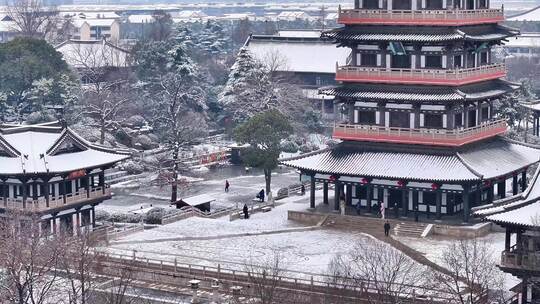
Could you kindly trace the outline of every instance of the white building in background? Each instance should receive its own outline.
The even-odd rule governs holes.
[[[519,36],[508,40],[503,47],[507,56],[518,58],[523,57],[529,58],[535,62],[536,64],[540,63],[540,33],[523,33]]]
[[[309,15],[309,14],[303,11],[286,11],[278,14],[277,17],[278,20],[290,21],[303,20],[310,20],[314,18]]]
[[[88,68],[88,67],[95,68],[99,67],[103,68],[107,67],[122,68],[130,66],[129,61],[129,51],[119,47],[105,40],[100,41],[96,40],[80,41],[82,40],[68,40],[55,47],[56,51],[62,53],[64,59],[69,65],[78,70]]]
[[[74,31],[72,37],[76,40],[99,40],[106,39],[110,41],[115,43],[119,41],[120,37],[120,22],[116,19],[103,19],[75,19],[71,21],[74,28]]]
[[[145,14],[143,15],[131,15],[127,17],[127,23],[134,24],[148,24],[153,23],[155,22],[155,18],[153,15]]]
[[[0,43],[4,43],[9,41],[13,39],[16,36],[17,32],[17,26],[8,15],[4,15],[0,14]]]

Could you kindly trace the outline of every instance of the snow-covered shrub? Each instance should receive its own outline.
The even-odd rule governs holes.
[[[53,112],[49,110],[44,110],[46,111],[39,111],[33,112],[27,115],[25,123],[28,124],[36,124],[40,123],[53,121],[57,119],[55,117],[54,112]]]
[[[109,221],[110,219],[110,214],[106,211],[98,209],[99,210],[95,210],[95,220],[98,221]]]
[[[155,207],[153,208],[147,212],[145,222],[148,224],[161,224],[161,221],[163,217],[166,213],[165,209],[161,207]]]
[[[120,166],[122,170],[124,170],[128,172],[128,174],[139,174],[143,172],[144,172],[144,166],[141,164],[132,160],[128,160]]]
[[[290,140],[283,140],[281,144],[281,149],[283,152],[290,153],[295,153],[297,152],[299,148],[297,144],[294,141]]]
[[[140,214],[126,213],[112,213],[109,220],[114,222],[131,223],[140,223],[143,218],[144,217]]]
[[[139,147],[144,150],[154,149],[154,148],[158,147],[158,145],[154,140],[153,142],[152,138],[147,135],[138,135],[133,141],[134,144],[138,144]]]
[[[139,128],[143,127],[146,123],[146,121],[143,116],[139,115],[132,115],[125,121],[125,125],[135,128]]]
[[[336,140],[331,138],[329,139],[324,143],[329,147],[330,148],[337,146],[340,143]]]
[[[319,148],[318,146],[312,143],[308,142],[299,147],[299,148],[302,153],[306,153],[318,150]]]
[[[322,117],[321,113],[319,111],[309,110],[303,114],[303,119],[304,125],[309,131],[319,133],[323,131]]]

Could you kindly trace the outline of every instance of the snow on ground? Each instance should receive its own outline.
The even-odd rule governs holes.
[[[442,255],[446,248],[456,241],[456,239],[439,237],[425,238],[419,238],[399,237],[398,240],[422,253],[430,260],[442,266]],[[487,242],[491,247],[493,253],[493,257],[496,262],[500,262],[500,253],[504,250],[505,234],[503,233],[491,233],[477,239]],[[511,275],[505,273],[505,285],[509,288],[514,287],[519,281]]]

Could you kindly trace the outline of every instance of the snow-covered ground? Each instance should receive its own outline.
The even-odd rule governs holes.
[[[439,237],[427,238],[417,238],[399,237],[398,240],[422,253],[430,260],[442,266],[442,255],[446,248],[456,241],[456,239]],[[478,238],[478,240],[487,242],[492,249],[493,257],[496,262],[500,261],[500,253],[504,250],[505,234],[503,233],[491,233],[483,237]],[[516,277],[505,273],[505,285],[509,288],[513,287],[519,282]]]

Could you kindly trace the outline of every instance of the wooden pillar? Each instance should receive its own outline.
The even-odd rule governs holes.
[[[521,303],[524,304],[529,302],[527,302],[528,298],[528,279],[525,275],[522,279],[521,294]]]
[[[488,190],[487,195],[487,203],[492,203],[494,200],[494,185],[490,182],[488,187],[487,190]]]
[[[478,206],[482,204],[481,200],[482,196],[482,183],[478,183],[476,186],[475,197],[475,205]]]
[[[505,198],[506,194],[506,179],[501,180],[503,181],[499,181],[497,185],[498,189],[498,196],[500,199]]]
[[[507,226],[505,233],[505,251],[509,251],[511,246],[510,244],[511,238],[511,232],[509,228]]]
[[[328,204],[328,182],[326,181],[324,181],[323,186],[323,204],[329,205]]]
[[[366,199],[367,209],[370,214],[372,211],[372,188],[371,184],[367,184],[366,187]]]
[[[35,178],[32,182],[32,198],[35,202],[38,198],[38,192],[37,181]]]
[[[351,204],[352,206],[352,186],[351,184],[347,184],[346,187],[346,205],[350,206]]]
[[[56,214],[53,214],[52,221],[52,230],[53,234],[56,234],[57,232],[57,228],[56,221],[57,219]]]
[[[315,177],[313,173],[310,177],[310,207],[311,209],[315,209]]]
[[[91,214],[91,221],[93,229],[95,226],[95,206],[92,206],[90,213],[91,212],[90,216]]]
[[[89,175],[91,171],[92,170],[88,169],[86,170],[86,174],[84,178],[86,185],[86,197],[89,198],[90,198],[91,183],[90,176],[91,175]]]
[[[336,180],[335,183],[334,188],[335,186],[334,193],[334,211],[339,211],[340,209],[340,192],[341,184],[340,182]]]
[[[407,194],[408,190],[406,187],[403,187],[402,191],[401,192],[401,208],[402,210],[401,215],[403,216],[407,216],[408,204]]]
[[[438,190],[436,192],[435,190],[436,198],[436,219],[439,220],[441,219],[442,209],[442,192]]]
[[[527,186],[527,170],[525,169],[521,174],[521,190],[522,192],[525,191],[525,190]]]
[[[470,201],[469,197],[470,189],[470,185],[467,184],[463,186],[464,190],[463,191],[463,199],[462,197],[463,205],[463,221],[465,222],[469,222],[470,212]]]
[[[7,178],[2,178],[2,187],[3,201],[4,207],[7,207],[7,198],[9,194],[9,189],[7,183],[6,185]]]
[[[512,179],[512,191],[513,195],[517,195],[519,191],[518,184],[518,178],[517,173],[514,173]]]
[[[75,229],[75,234],[76,232],[78,236],[80,234],[81,222],[81,216],[80,209],[77,209],[76,212],[76,222],[74,223]]]
[[[102,194],[105,194],[105,181],[104,174],[104,170],[102,167],[102,169],[99,173],[99,185],[102,189]]]
[[[26,204],[27,204],[28,193],[27,184],[28,186],[27,181],[29,180],[25,179],[20,179],[21,183],[22,181],[22,187],[21,185],[22,191],[23,209],[25,209],[27,208]]]
[[[43,177],[43,186],[44,192],[43,194],[45,198],[46,203],[46,207],[48,208],[50,207],[50,203],[49,192],[50,191],[49,186],[49,182],[50,178],[49,177],[45,177],[44,179]]]
[[[66,176],[64,176],[66,175],[62,176],[62,181],[60,183],[61,190],[62,192],[63,204],[65,204],[67,203],[66,192]]]

